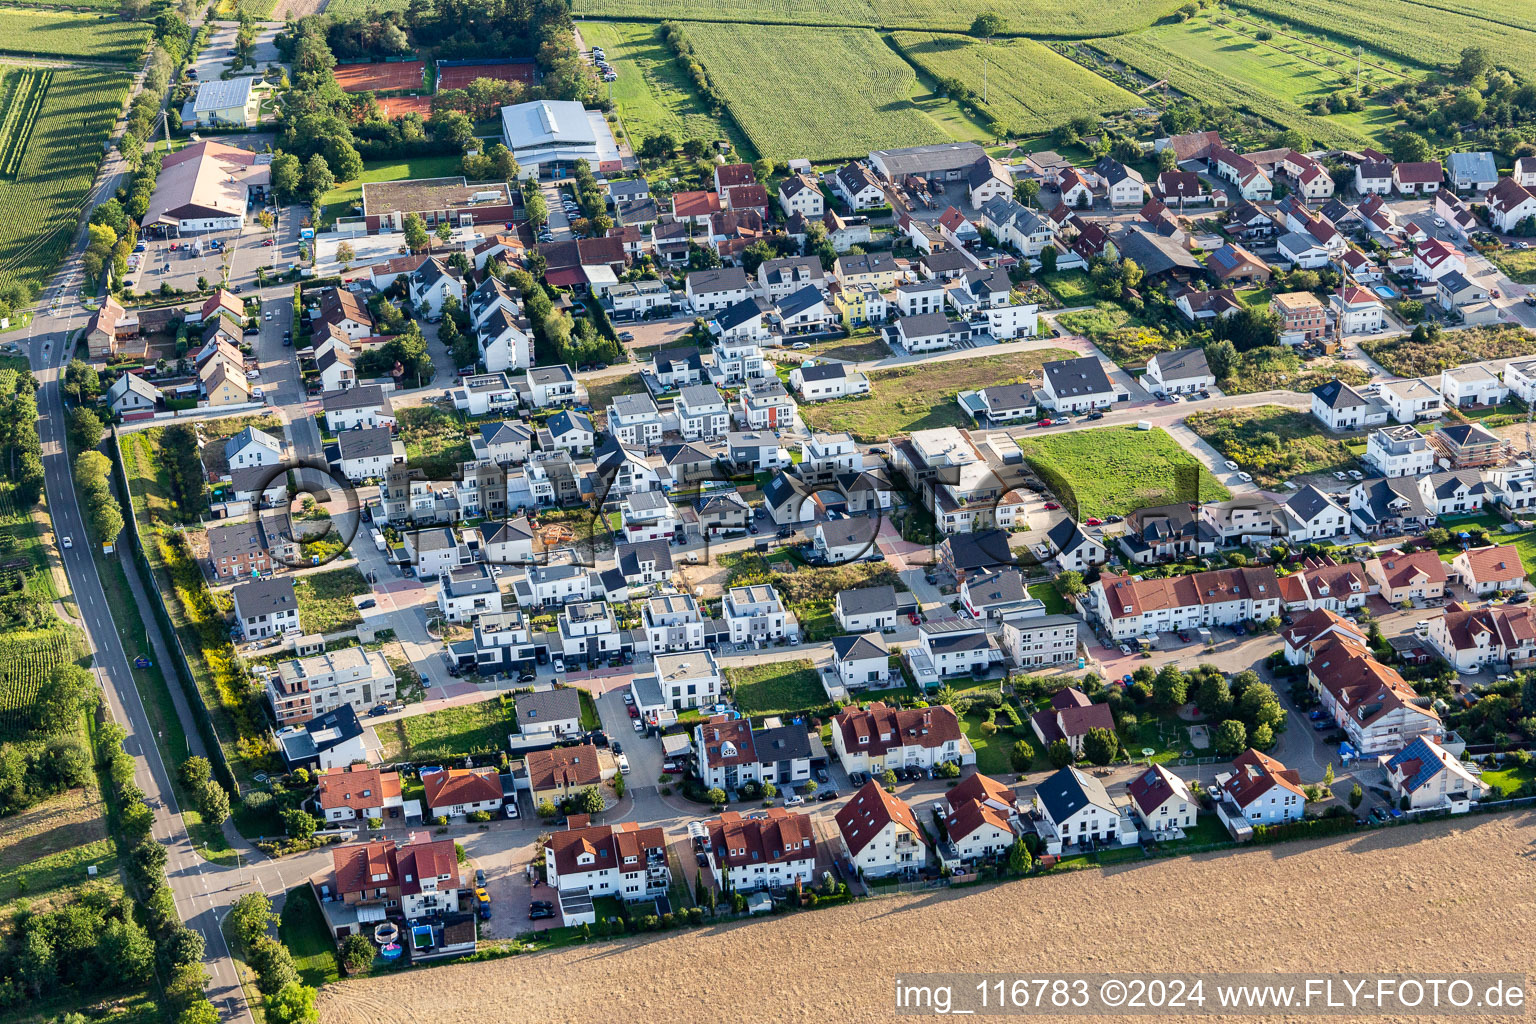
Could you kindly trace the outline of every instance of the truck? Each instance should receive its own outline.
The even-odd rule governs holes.
[[[386,543],[382,532],[376,528],[371,531],[371,536],[375,546],[378,551],[383,552],[386,550]]]

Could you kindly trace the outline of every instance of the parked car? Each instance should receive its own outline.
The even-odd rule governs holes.
[[[638,719],[640,715],[638,708],[634,704],[629,704],[626,709],[629,715],[633,719]]]
[[[1233,460],[1229,459],[1224,461],[1224,465],[1228,470],[1235,471],[1239,470],[1239,465]]]
[[[1252,475],[1246,472],[1238,472],[1238,478],[1245,483],[1252,483],[1253,479]]]
[[[1103,520],[1097,517],[1090,517],[1083,521],[1087,526],[1099,526],[1103,525]]]
[[[530,905],[528,920],[553,919],[555,916],[555,911],[553,906],[546,901],[539,901]]]
[[[824,802],[837,799],[840,793],[835,789],[823,789],[817,793],[816,798],[818,802]]]
[[[359,609],[370,609],[376,607],[376,600],[372,598],[369,598],[362,601],[358,604]]]
[[[389,713],[390,709],[387,704],[380,704],[373,707],[369,712],[369,716],[380,716]]]
[[[635,703],[634,698],[632,693],[626,691],[623,695],[623,702],[627,705],[632,705]]]
[[[1062,507],[1058,503],[1052,502],[1046,502],[1043,506],[1044,510],[1051,511],[1058,510]]]
[[[474,873],[475,877],[475,883],[477,887],[483,889],[486,883],[486,876],[484,870],[477,868]]]
[[[631,768],[627,756],[620,754],[616,760],[619,772],[622,774],[630,774]]]
[[[1091,421],[1099,420],[1103,418],[1104,414],[1100,411],[1095,410],[1089,413],[1086,418]]]

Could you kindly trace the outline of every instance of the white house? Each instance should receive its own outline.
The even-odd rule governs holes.
[[[908,352],[913,354],[950,348],[959,340],[970,336],[970,330],[966,325],[948,320],[942,312],[903,316],[897,322],[897,333],[900,344]]]
[[[316,798],[323,819],[329,823],[400,817],[404,809],[400,778],[397,772],[386,772],[354,765],[318,772]]]
[[[1503,380],[1513,394],[1529,404],[1536,400],[1536,360],[1528,359],[1511,361],[1503,368]]]
[[[1446,810],[1453,814],[1464,813],[1470,809],[1472,802],[1486,798],[1490,788],[1458,758],[1429,737],[1421,736],[1396,753],[1379,755],[1378,762],[1393,793],[1401,805],[1406,800],[1407,809],[1417,811]]]
[[[1037,828],[1045,842],[1045,851],[1055,855],[1090,844],[1127,845],[1138,841],[1139,830],[1131,816],[1111,799],[1102,782],[1072,766],[1067,766],[1037,785],[1032,804],[1037,820]]]
[[[1514,232],[1524,220],[1536,215],[1536,193],[1511,178],[1502,178],[1487,196],[1489,217],[1494,227],[1499,231],[1506,234]]]
[[[690,308],[696,315],[720,311],[752,297],[752,287],[743,270],[738,267],[725,267],[698,271],[686,275],[684,291]]]
[[[1185,780],[1159,764],[1151,767],[1128,784],[1127,789],[1132,811],[1145,829],[1153,833],[1188,829],[1196,823],[1198,804]]]
[[[787,218],[798,214],[808,220],[821,218],[825,211],[825,198],[817,182],[804,174],[796,174],[783,179],[778,186],[778,194],[781,206]]]
[[[379,385],[367,385],[344,391],[323,393],[321,402],[328,429],[334,433],[361,427],[391,426],[396,422],[389,399]]]
[[[483,613],[499,613],[503,608],[495,577],[487,563],[477,563],[451,569],[439,576],[437,603],[439,614],[450,623],[472,622]]]
[[[1453,271],[1465,275],[1466,269],[1465,259],[1457,248],[1435,237],[1418,244],[1413,254],[1412,271],[1414,277],[1421,282],[1433,282]]]
[[[465,291],[461,273],[440,259],[433,257],[423,262],[409,277],[409,293],[411,304],[415,310],[430,317],[441,316],[444,301],[451,296],[461,304],[465,301]]]
[[[300,621],[292,577],[253,579],[234,587],[231,592],[236,621],[243,636],[249,639],[300,633]]]
[[[499,306],[483,319],[478,326],[478,340],[481,357],[488,371],[497,372],[529,369],[532,364],[531,324],[525,318]]]
[[[1290,232],[1283,235],[1277,240],[1278,256],[1279,261],[1290,263],[1293,268],[1314,269],[1327,266],[1332,257],[1328,249],[1317,241],[1310,233],[1300,232]]]
[[[1042,367],[1044,382],[1038,393],[1041,405],[1056,412],[1073,413],[1082,412],[1111,405],[1117,400],[1117,391],[1110,381],[1100,360],[1091,356],[1048,362]]]
[[[1078,628],[1081,620],[1073,615],[1005,615],[998,643],[1011,666],[1022,668],[1068,664],[1076,661],[1078,648]]]
[[[1119,641],[1168,631],[1214,625],[1232,625],[1247,621],[1262,621],[1280,614],[1281,604],[1278,581],[1271,567],[1245,567],[1215,570],[1159,580],[1140,579],[1127,575],[1102,574],[1090,587],[1086,602],[1107,632]]]
[[[224,445],[224,454],[231,470],[280,465],[284,458],[284,446],[281,440],[269,433],[254,427],[246,427],[238,433],[227,439]]]
[[[1461,408],[1480,406],[1496,406],[1503,403],[1509,396],[1510,390],[1493,369],[1484,364],[1469,364],[1462,366],[1447,368],[1441,372],[1440,388],[1443,401],[1452,407]]]
[[[798,636],[799,628],[795,616],[785,608],[776,591],[764,583],[731,588],[725,593],[722,612],[732,643],[765,642],[793,635]]]
[[[735,811],[727,811],[702,825],[707,839],[703,848],[716,884],[733,892],[751,892],[760,890],[793,888],[797,882],[808,887],[815,881],[816,843],[809,815],[792,812],[783,807],[771,807],[764,813],[745,816]]]
[[[546,883],[558,893],[583,893],[589,897],[614,896],[629,902],[651,899],[666,892],[670,884],[670,870],[667,865],[667,843],[663,830],[658,827],[642,828],[632,821],[612,825],[591,825],[586,814],[568,816],[568,828],[550,835],[543,848]]]
[[[1240,818],[1246,826],[1272,825],[1300,819],[1304,816],[1306,797],[1301,789],[1299,774],[1296,770],[1287,768],[1277,760],[1250,748],[1233,760],[1233,771],[1217,775],[1218,813],[1230,818]]]
[[[699,384],[683,388],[674,404],[682,437],[691,440],[719,438],[725,436],[730,426],[729,408],[725,398],[713,384]]]
[[[891,585],[839,591],[834,600],[834,615],[839,626],[849,633],[864,633],[877,630],[890,630],[896,628],[899,616],[897,595]]]
[[[927,838],[907,804],[886,790],[872,778],[834,815],[838,830],[853,865],[862,877],[876,878],[904,872],[914,872],[922,867],[926,859]]]
[[[1181,394],[1196,393],[1216,385],[1215,378],[1209,369],[1203,348],[1191,348],[1155,354],[1148,362],[1146,371],[1141,380],[1142,386],[1152,394]]]
[[[1373,292],[1366,288],[1355,286],[1342,286],[1329,296],[1329,306],[1345,336],[1379,332],[1386,324],[1385,306]]]
[[[1013,790],[1004,784],[983,774],[975,773],[945,793],[942,805],[934,805],[943,814],[945,831],[955,853],[962,862],[970,863],[1003,856],[1015,840],[1018,813],[1017,798]]]
[[[1421,378],[1385,382],[1381,386],[1378,394],[1393,418],[1400,423],[1410,424],[1422,419],[1438,419],[1445,413],[1441,394],[1434,386]]]
[[[880,633],[870,632],[860,635],[847,635],[833,638],[833,664],[838,678],[847,689],[852,690],[873,686],[884,686],[890,678],[890,654],[888,646]]]
[[[1401,424],[1378,428],[1370,433],[1367,440],[1366,460],[1384,477],[1417,477],[1432,471],[1436,456],[1422,433],[1410,425]]]
[[[1302,544],[1343,536],[1349,532],[1350,516],[1348,511],[1326,494],[1309,484],[1285,498],[1276,508],[1284,520],[1282,527],[1290,540]]]
[[[946,705],[898,709],[876,700],[864,708],[849,704],[833,717],[832,728],[833,749],[845,771],[859,771],[877,775],[887,768],[908,767],[930,767],[943,762],[975,763],[975,752],[961,731],[955,712]]]
[[[396,438],[387,426],[344,431],[337,435],[338,465],[343,475],[354,483],[382,477],[392,465],[405,464],[407,457],[404,443]]]
[[[790,383],[803,401],[820,401],[868,393],[870,386],[867,376],[858,370],[852,370],[842,362],[798,366],[790,371]]]
[[[619,442],[629,445],[647,446],[660,442],[663,430],[662,419],[655,403],[648,393],[616,395],[606,410],[608,430]]]
[[[163,398],[161,390],[136,373],[123,372],[109,389],[107,395],[109,407],[114,414],[124,417],[138,413],[155,411]]]

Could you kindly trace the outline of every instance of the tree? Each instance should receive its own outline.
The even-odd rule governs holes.
[[[97,955],[118,986],[142,986],[154,975],[155,944],[144,928],[130,915],[122,919],[112,920],[104,927],[96,944]]]
[[[1173,147],[1169,146],[1158,152],[1158,161],[1159,171],[1173,171],[1177,169],[1177,152]]]
[[[221,825],[230,816],[230,802],[228,792],[215,780],[210,779],[204,783],[197,796],[199,812],[206,822],[216,826]]]
[[[167,958],[173,967],[178,967],[200,963],[205,953],[206,942],[201,933],[184,925],[178,927],[165,944]]]
[[[777,786],[771,782],[764,782],[762,785],[762,795],[764,799],[771,800],[778,794]]]
[[[340,953],[342,965],[349,974],[357,974],[368,969],[373,962],[375,955],[373,943],[365,935],[355,933],[347,936],[341,945]]]
[[[58,734],[71,731],[79,726],[80,715],[89,708],[94,707],[100,696],[91,671],[71,663],[63,663],[52,668],[38,690],[33,702],[35,722],[39,731],[50,734]]]
[[[1034,760],[1035,752],[1029,741],[1019,739],[1013,745],[1010,756],[1013,769],[1021,774],[1029,770]]]
[[[98,397],[100,390],[100,377],[98,371],[88,363],[79,359],[72,359],[66,368],[60,382],[60,390],[77,403],[91,401]]]
[[[1056,580],[1057,588],[1062,595],[1072,599],[1087,592],[1087,588],[1081,573],[1075,570],[1066,570],[1059,574]]]
[[[1052,246],[1047,246],[1040,252],[1040,260],[1041,264],[1040,271],[1043,274],[1050,274],[1056,272],[1057,262],[1057,250]]]
[[[264,209],[258,213],[257,218],[259,224],[264,230],[271,231],[275,223],[275,218],[271,212]]]
[[[1325,786],[1332,786],[1336,777],[1331,760],[1325,767],[1324,781]]]
[[[1274,733],[1269,723],[1261,723],[1251,732],[1250,745],[1259,750],[1268,750],[1274,745]]]
[[[277,152],[270,166],[270,179],[273,193],[280,202],[287,204],[296,199],[303,185],[303,166],[298,156],[291,153]]]
[[[1216,752],[1222,756],[1229,757],[1234,756],[1242,751],[1247,743],[1247,732],[1243,723],[1235,719],[1229,719],[1220,723],[1216,730],[1214,740]]]
[[[292,839],[306,841],[312,838],[316,829],[316,821],[310,814],[299,808],[288,808],[283,811],[281,816],[285,832]]]
[[[1227,680],[1218,672],[1209,672],[1202,679],[1196,691],[1196,705],[1208,718],[1219,719],[1227,714],[1233,702]]]
[[[407,247],[414,253],[426,250],[430,244],[430,236],[422,219],[417,213],[409,213],[405,218],[403,224],[403,231]]]
[[[1205,350],[1206,360],[1213,376],[1219,381],[1227,379],[1238,365],[1238,354],[1235,346],[1230,339],[1222,339],[1209,344]]]
[[[1460,58],[1457,68],[1457,77],[1463,81],[1469,81],[1486,73],[1492,65],[1490,53],[1487,48],[1480,46],[1468,46],[1461,51]]]
[[[264,892],[251,892],[243,895],[232,904],[226,918],[233,927],[236,940],[243,948],[248,948],[268,932],[269,928],[277,923],[277,917],[272,912],[272,903]]]
[[[194,1001],[180,1012],[177,1017],[177,1024],[220,1024],[220,1018],[217,1010],[209,999],[203,998]]]
[[[1391,144],[1391,156],[1395,162],[1424,162],[1431,159],[1432,150],[1427,140],[1423,136],[1412,132],[1400,131],[1393,134]]]
[[[1018,836],[1009,848],[1007,863],[1007,869],[1009,874],[1015,877],[1021,877],[1031,870],[1033,859],[1022,836]]]
[[[893,789],[899,780],[893,769],[887,768],[883,773],[881,777],[881,782],[888,790]]]
[[[100,419],[92,409],[81,406],[71,410],[68,429],[71,446],[77,450],[94,450],[100,443],[104,433],[104,429]]]
[[[1357,782],[1353,784],[1348,796],[1348,801],[1352,810],[1357,810],[1363,800],[1364,794],[1363,789],[1360,783]]]
[[[280,942],[268,935],[261,935],[249,946],[247,956],[248,962],[257,975],[259,988],[265,995],[273,995],[299,980],[298,970],[288,949]]]
[[[595,787],[587,787],[580,792],[576,802],[579,813],[594,814],[600,813],[604,808],[604,802],[601,792]]]
[[[275,994],[266,998],[266,1020],[271,1024],[318,1024],[319,1019],[315,1004],[316,989],[297,982],[293,982]]]
[[[183,786],[189,790],[195,791],[211,778],[212,771],[210,762],[204,757],[195,755],[185,759],[179,767],[178,773]]]
[[[354,146],[344,140],[334,139],[329,142],[325,150],[326,163],[335,180],[345,182],[356,181],[363,172],[363,161]]]
[[[435,233],[436,240],[445,245],[451,242],[453,233],[451,224],[445,221],[440,224]]]
[[[1154,697],[1159,706],[1165,709],[1177,708],[1186,702],[1188,693],[1188,678],[1176,665],[1169,663],[1159,671],[1154,679],[1153,686]]]
[[[1015,201],[1032,208],[1041,191],[1041,184],[1033,179],[1025,178],[1015,183],[1014,194]]]
[[[336,178],[323,155],[317,152],[311,156],[304,166],[301,189],[302,193],[312,201],[318,201],[320,197],[335,186]]]
[[[1006,21],[1001,15],[993,11],[986,11],[977,15],[972,24],[970,30],[971,34],[989,41],[994,36],[1006,30]]]
[[[667,132],[660,132],[644,138],[640,147],[639,154],[644,160],[665,159],[671,156],[677,147],[676,138]]]
[[[1119,742],[1111,728],[1095,727],[1088,730],[1083,739],[1083,752],[1087,759],[1096,766],[1104,766],[1110,764],[1119,752]]]
[[[344,265],[349,264],[356,258],[355,251],[352,245],[347,242],[342,242],[337,246],[336,253],[336,260]]]
[[[1261,724],[1267,724],[1273,729],[1278,729],[1285,720],[1285,713],[1272,687],[1265,683],[1259,682],[1246,687],[1237,702],[1237,713],[1251,729],[1255,729]]]
[[[35,928],[28,931],[15,961],[17,975],[34,997],[40,997],[56,984],[57,974],[53,949],[42,929]]]
[[[727,799],[725,791],[717,786],[707,790],[706,797],[709,803],[716,806],[722,806],[726,803]]]
[[[1062,768],[1073,763],[1075,756],[1068,742],[1064,739],[1059,739],[1052,742],[1047,749],[1047,757],[1056,768]]]

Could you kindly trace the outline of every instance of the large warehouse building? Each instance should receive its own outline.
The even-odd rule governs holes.
[[[501,110],[504,142],[513,153],[524,177],[559,178],[571,174],[577,160],[586,160],[594,171],[621,158],[603,112],[588,110],[575,101],[535,101],[506,107]]]
[[[148,209],[142,223],[146,230],[171,236],[243,228],[251,189],[269,186],[271,156],[205,140],[165,156]]]

